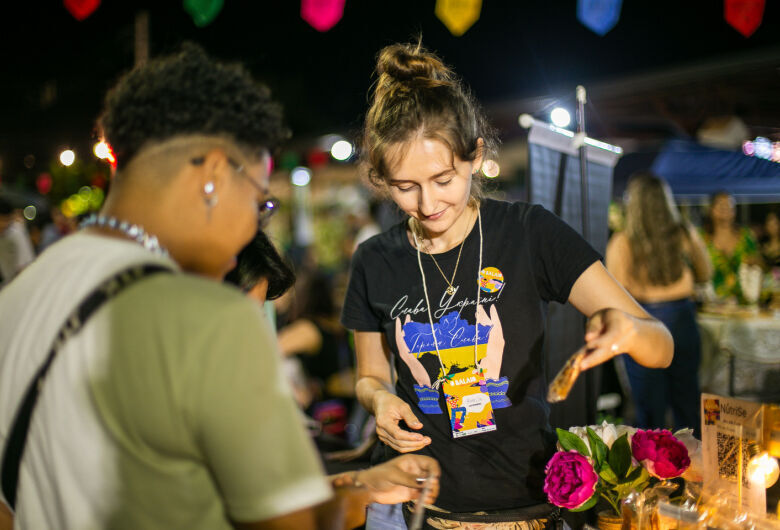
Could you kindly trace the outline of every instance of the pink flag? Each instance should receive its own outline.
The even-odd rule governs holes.
[[[318,31],[323,32],[328,31],[339,22],[343,15],[345,0],[301,0],[301,17]]]

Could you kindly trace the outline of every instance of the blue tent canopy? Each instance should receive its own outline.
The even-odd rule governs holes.
[[[780,202],[780,163],[745,155],[741,152],[715,149],[687,140],[669,140],[652,163],[651,170],[666,180],[678,202],[699,202],[717,191],[724,190],[732,194],[738,202],[749,203]]]

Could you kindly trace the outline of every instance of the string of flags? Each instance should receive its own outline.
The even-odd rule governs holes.
[[[466,33],[480,18],[482,7],[482,0],[436,0],[434,11],[435,15],[454,37],[459,37]],[[577,19],[584,26],[602,37],[615,27],[619,21],[623,0],[578,0],[576,10]],[[765,5],[765,0],[723,0],[723,18],[732,27],[746,38],[750,37],[762,23]],[[318,32],[328,32],[343,19],[345,0],[301,0],[300,9],[300,17]],[[182,0],[183,9],[191,16],[195,25],[199,27],[205,27],[214,21],[223,8],[224,0]],[[83,21],[96,11],[101,4],[101,0],[63,0],[64,7],[77,21]]]

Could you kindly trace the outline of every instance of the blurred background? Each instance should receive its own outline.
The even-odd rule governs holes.
[[[590,137],[621,149],[611,177],[609,232],[621,229],[622,191],[631,172],[652,167],[668,180],[685,216],[698,226],[711,193],[726,188],[736,197],[738,221],[762,237],[764,219],[780,202],[780,2],[722,0],[633,2],[605,1],[396,0],[392,1],[296,0],[265,2],[232,0],[138,1],[68,0],[18,3],[0,21],[0,117],[0,193],[28,231],[34,254],[76,228],[78,219],[99,208],[110,183],[111,157],[93,128],[105,92],[123,72],[153,56],[173,51],[183,40],[196,41],[215,57],[242,62],[282,101],[293,137],[275,156],[270,192],[281,200],[281,209],[267,230],[298,270],[307,273],[306,287],[324,277],[334,304],[322,318],[332,321],[342,301],[350,255],[358,242],[398,221],[398,212],[385,199],[374,197],[356,167],[355,142],[365,110],[377,52],[385,45],[422,38],[423,44],[440,55],[466,81],[484,107],[503,141],[497,160],[486,170],[491,197],[529,200],[529,133],[518,121],[523,114],[570,131],[575,131],[575,86],[586,87],[585,132]],[[320,396],[350,395],[350,379],[319,383]],[[292,294],[279,302],[280,324],[305,310]],[[670,154],[706,154],[682,165],[669,162]],[[332,432],[344,435],[344,413],[332,408],[322,414],[343,415]],[[352,423],[351,445],[362,436]],[[349,350],[337,366],[350,368]]]

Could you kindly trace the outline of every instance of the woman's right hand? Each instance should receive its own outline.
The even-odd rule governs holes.
[[[431,443],[431,439],[419,433],[411,432],[401,428],[400,422],[404,421],[408,427],[418,430],[424,426],[416,417],[407,403],[397,396],[387,391],[378,390],[374,402],[374,412],[376,419],[376,430],[378,438],[387,445],[401,453],[415,452]]]
[[[402,455],[382,464],[358,472],[357,477],[369,491],[372,502],[384,504],[395,504],[417,499],[426,485],[426,481],[430,481],[428,493],[422,501],[426,504],[434,504],[439,491],[440,467],[437,461],[432,458],[421,455]]]

